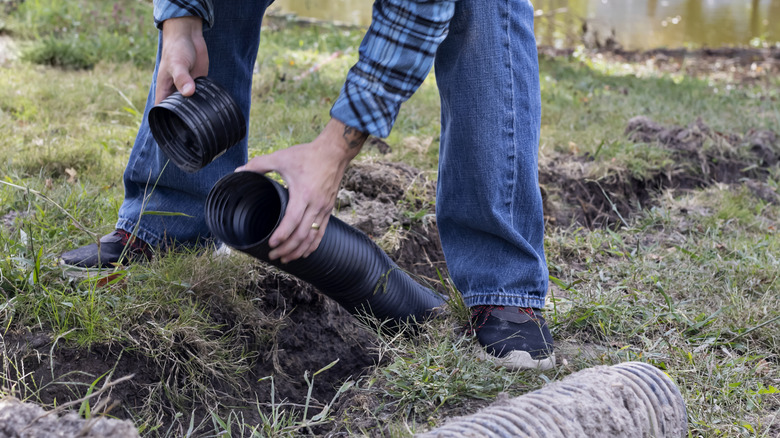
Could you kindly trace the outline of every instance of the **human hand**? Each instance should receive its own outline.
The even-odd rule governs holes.
[[[155,95],[155,105],[177,90],[184,96],[191,96],[195,90],[194,78],[207,75],[209,64],[207,48],[202,33],[202,19],[198,17],[178,17],[163,21],[162,49],[160,63],[158,67]]]
[[[340,183],[347,165],[358,153],[368,135],[347,126],[335,119],[331,119],[319,136],[310,143],[296,145],[267,155],[255,157],[236,171],[252,171],[260,173],[275,171],[280,174],[287,184],[289,193],[289,199],[283,219],[268,241],[272,249],[269,255],[270,260],[279,259],[284,264],[302,257],[306,257],[316,250],[322,239],[336,198]],[[317,224],[319,228],[315,228],[312,224]]]

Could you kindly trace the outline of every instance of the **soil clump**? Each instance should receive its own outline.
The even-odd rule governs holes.
[[[61,416],[53,412],[46,413],[40,406],[29,403],[23,403],[14,399],[7,398],[0,401],[0,438],[55,438],[59,437],[68,438],[74,437],[93,438],[138,438],[139,434],[132,423],[126,420],[122,421],[103,417],[86,420],[82,419],[74,411]]]

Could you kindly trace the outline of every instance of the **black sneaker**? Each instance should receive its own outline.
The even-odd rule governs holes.
[[[100,239],[100,244],[94,243],[61,254],[61,264],[72,267],[83,268],[109,268],[132,262],[152,260],[152,250],[148,244],[125,230],[118,229]]]
[[[476,334],[477,340],[484,349],[480,351],[480,356],[508,369],[534,369],[545,370],[553,368],[555,364],[555,358],[553,352],[553,340],[547,324],[539,309],[483,305],[470,308],[472,312],[469,330],[469,334]]]

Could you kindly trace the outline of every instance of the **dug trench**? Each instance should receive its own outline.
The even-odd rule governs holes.
[[[368,372],[377,362],[375,332],[310,286],[286,274],[256,262],[258,274],[247,284],[245,294],[253,298],[251,311],[258,315],[256,324],[273,327],[274,336],[263,336],[245,321],[246,309],[239,309],[221,302],[218,294],[195,290],[219,331],[239,330],[240,347],[250,352],[250,364],[239,379],[228,379],[215,370],[200,386],[188,381],[188,373],[177,365],[209,351],[181,334],[169,345],[159,345],[168,354],[181,356],[179,361],[164,362],[141,355],[131,344],[94,345],[88,349],[74,348],[61,339],[55,341],[49,333],[18,330],[7,333],[3,339],[6,361],[3,367],[11,381],[18,378],[36,391],[42,404],[51,406],[82,397],[94,381],[108,372],[115,378],[132,374],[132,380],[115,385],[101,396],[112,398],[118,407],[110,413],[118,418],[132,418],[131,413],[153,401],[162,431],[172,424],[188,424],[175,416],[177,412],[194,412],[195,425],[204,419],[211,405],[194,405],[187,400],[219,401],[223,406],[246,406],[244,419],[259,420],[255,403],[268,404],[273,399],[300,406],[308,401],[316,412],[333,398],[342,382]],[[629,220],[639,210],[653,206],[659,193],[705,187],[712,184],[746,185],[754,195],[769,203],[780,203],[780,195],[764,179],[780,159],[780,142],[776,132],[766,130],[741,133],[718,133],[701,120],[694,120],[687,126],[663,126],[643,116],[630,120],[625,133],[627,141],[663,148],[671,159],[640,180],[625,170],[611,169],[596,179],[593,174],[597,156],[553,154],[541,158],[539,173],[548,227],[612,227]],[[445,295],[449,290],[439,279],[448,277],[433,214],[435,182],[425,173],[399,162],[365,161],[353,164],[345,174],[335,215],[374,238],[401,268]],[[350,403],[361,395],[348,391],[337,406],[341,416],[350,412]],[[308,385],[305,378],[331,364],[330,368],[317,375],[315,384]],[[194,396],[207,385],[212,398]],[[161,391],[161,385],[178,390],[179,394]]]
[[[167,341],[151,338],[146,330],[139,330],[134,341],[92,346],[88,349],[76,348],[44,331],[11,330],[2,337],[5,361],[3,365],[9,380],[25,382],[17,392],[22,397],[34,394],[33,399],[47,407],[77,399],[111,381],[132,374],[130,381],[110,386],[110,390],[89,401],[93,405],[108,397],[117,407],[109,413],[119,418],[132,419],[145,407],[152,405],[160,410],[156,413],[143,412],[154,417],[161,430],[182,422],[175,419],[176,412],[191,412],[196,425],[204,420],[212,403],[247,407],[242,414],[250,423],[257,414],[256,402],[265,403],[275,400],[285,406],[302,406],[308,402],[316,413],[333,397],[336,388],[345,379],[363,374],[377,361],[373,348],[377,336],[371,326],[352,315],[309,285],[279,270],[255,261],[256,269],[242,294],[251,302],[251,308],[222,301],[223,296],[206,288],[195,292],[217,330],[213,337],[218,338],[226,332],[241,331],[231,337],[241,340],[232,346],[245,350],[250,363],[238,380],[223,370],[208,370],[201,366],[207,380],[193,381],[186,363],[196,361],[198,356],[211,354],[208,343],[182,332],[173,333]],[[419,171],[401,163],[362,163],[351,167],[345,175],[338,201],[337,217],[378,241],[396,263],[419,281],[443,293],[447,291],[438,278],[447,274],[435,224],[428,216],[415,221],[407,210],[424,211],[434,194],[433,184]],[[316,376],[316,381],[310,388],[305,378],[335,362],[332,366]],[[157,357],[140,354],[139,344],[144,344],[143,351],[161,351]],[[4,226],[15,227],[16,216],[4,218]],[[165,321],[145,321],[164,325]]]

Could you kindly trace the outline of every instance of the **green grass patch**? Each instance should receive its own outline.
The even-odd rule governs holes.
[[[39,0],[30,0],[21,2],[13,8],[5,27],[17,37],[34,41],[33,46],[25,52],[24,57],[33,63],[76,69],[90,69],[99,61],[131,62],[141,67],[153,66],[157,42],[157,32],[153,25],[152,6],[150,2],[127,0],[110,2]]]

